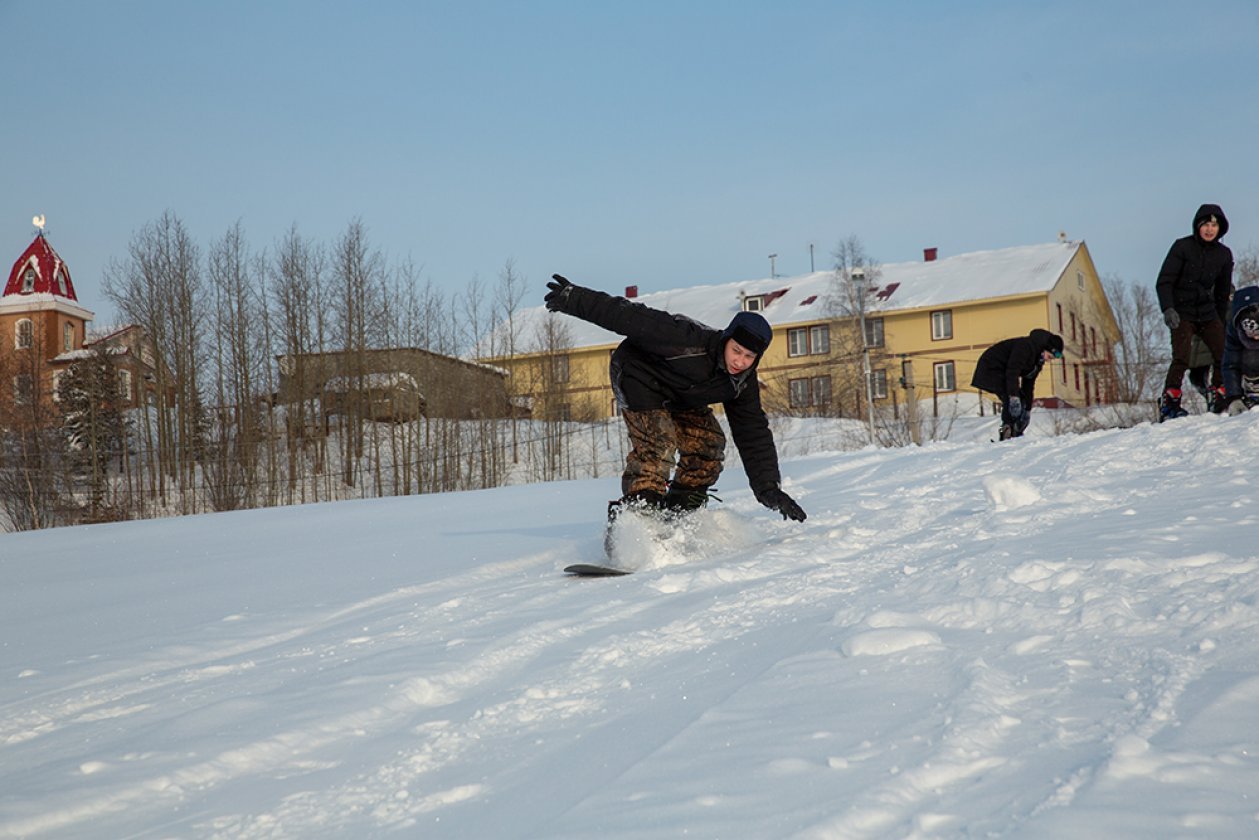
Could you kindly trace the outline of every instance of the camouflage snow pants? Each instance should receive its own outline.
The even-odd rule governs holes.
[[[706,490],[715,483],[722,470],[726,443],[726,438],[711,409],[706,408],[676,411],[661,409],[638,411],[625,410],[623,414],[631,446],[622,478],[622,491],[624,496],[666,494],[676,456],[677,468],[672,481],[675,488]]]

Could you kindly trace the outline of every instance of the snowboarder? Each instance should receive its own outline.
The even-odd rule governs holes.
[[[983,352],[977,361],[971,387],[994,394],[1002,401],[1000,440],[1022,436],[1029,422],[1035,381],[1045,363],[1051,359],[1062,359],[1064,343],[1061,337],[1047,330],[1036,328],[1024,337],[1009,338],[996,343]]]
[[[1172,356],[1159,403],[1159,421],[1187,415],[1181,404],[1183,376],[1189,364],[1193,336],[1200,336],[1212,354],[1212,373],[1207,395],[1208,410],[1222,412],[1226,406],[1220,365],[1224,349],[1224,336],[1232,287],[1233,258],[1230,249],[1220,241],[1228,230],[1228,222],[1221,208],[1214,204],[1203,204],[1194,215],[1192,235],[1177,239],[1170,248],[1161,267],[1156,283],[1158,302],[1170,334]]]
[[[611,386],[623,416],[631,444],[622,478],[620,504],[635,504],[673,511],[689,511],[703,506],[723,467],[726,439],[710,405],[721,402],[756,500],[794,521],[805,521],[805,511],[781,487],[777,451],[760,398],[756,368],[773,335],[771,327],[761,314],[739,311],[724,330],[717,330],[688,318],[573,284],[558,274],[547,284],[546,309],[582,319],[626,337],[610,357]],[[615,516],[618,502],[609,511]]]
[[[1228,322],[1221,368],[1226,397],[1227,412],[1231,417],[1259,404],[1259,286],[1248,286],[1237,291],[1232,302],[1232,315]]]

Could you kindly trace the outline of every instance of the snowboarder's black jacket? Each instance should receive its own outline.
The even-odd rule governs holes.
[[[1178,239],[1172,244],[1159,272],[1156,287],[1160,310],[1174,309],[1182,320],[1205,322],[1218,318],[1227,325],[1234,263],[1232,251],[1220,241],[1228,230],[1228,221],[1219,205],[1203,204],[1194,215],[1192,235]],[[1219,234],[1211,243],[1201,240],[1198,233],[1200,224],[1214,215],[1219,225]]]
[[[996,395],[1004,400],[1011,396],[1019,396],[1025,406],[1031,406],[1035,381],[1043,366],[1042,351],[1062,350],[1061,339],[1050,331],[1042,329],[1033,329],[1028,336],[1006,339],[996,343],[983,352],[977,362],[971,386]]]
[[[734,377],[725,368],[724,349],[730,333],[704,325],[687,317],[658,310],[630,300],[574,285],[562,299],[558,310],[626,337],[612,355],[610,365],[611,384],[619,404],[629,411],[660,409],[679,411],[722,403],[751,488],[756,494],[779,485],[780,473],[775,445],[761,401],[756,369],[760,360]]]

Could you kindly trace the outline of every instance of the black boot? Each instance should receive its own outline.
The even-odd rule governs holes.
[[[669,487],[664,499],[664,506],[667,511],[680,514],[688,513],[706,507],[711,493],[709,487],[686,487],[674,484]]]
[[[1187,416],[1188,412],[1181,406],[1182,391],[1177,388],[1166,388],[1159,400],[1159,422]]]

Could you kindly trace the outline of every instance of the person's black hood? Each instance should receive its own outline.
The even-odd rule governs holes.
[[[1202,204],[1194,215],[1193,226],[1193,236],[1198,239],[1198,230],[1201,224],[1212,217],[1218,222],[1220,229],[1219,233],[1214,241],[1219,242],[1228,231],[1229,225],[1227,219],[1219,205],[1213,204]]]
[[[1235,335],[1242,345],[1249,349],[1259,349],[1259,342],[1251,338],[1241,324],[1243,318],[1259,320],[1259,286],[1247,286],[1237,290],[1232,300],[1231,309],[1232,309],[1231,320]]]
[[[1047,350],[1056,354],[1061,354],[1064,350],[1064,343],[1062,338],[1056,334],[1044,329],[1036,328],[1029,333],[1029,337],[1032,341],[1037,353]]]

